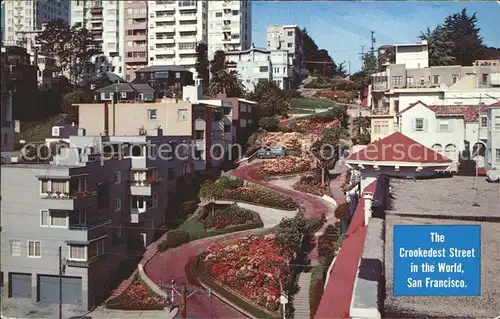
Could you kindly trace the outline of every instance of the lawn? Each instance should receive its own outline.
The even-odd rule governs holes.
[[[292,109],[327,109],[332,107],[335,106],[335,102],[334,102],[330,100],[316,99],[306,98],[296,98],[291,100]]]

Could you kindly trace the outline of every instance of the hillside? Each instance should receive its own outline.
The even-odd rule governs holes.
[[[23,146],[18,142],[21,140],[27,141],[25,143],[42,141],[46,138],[51,137],[52,133],[52,127],[59,125],[70,124],[66,119],[65,115],[61,114],[50,118],[43,122],[21,122],[21,129],[20,133],[14,133],[14,143],[16,149],[20,149]]]

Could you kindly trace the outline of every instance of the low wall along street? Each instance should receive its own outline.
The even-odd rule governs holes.
[[[481,292],[481,229],[479,225],[394,225],[394,244],[394,296],[479,296]]]

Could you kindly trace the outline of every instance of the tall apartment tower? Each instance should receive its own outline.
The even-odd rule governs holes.
[[[94,40],[101,43],[103,53],[101,56],[95,57],[96,71],[102,70],[112,72],[122,77],[124,73],[123,44],[124,4],[129,1],[107,0],[72,0],[72,8],[71,25],[84,27],[91,31]]]
[[[24,37],[23,32],[28,32],[42,28],[42,24],[50,21],[60,19],[69,23],[70,17],[70,2],[66,1],[29,0],[28,1],[14,0],[1,1],[5,11],[4,32],[5,37],[4,40],[11,41],[22,41]]]
[[[293,75],[292,86],[297,86],[302,79],[303,57],[303,33],[297,25],[269,25],[266,34],[267,50],[287,50],[289,61],[288,63],[293,70]]]
[[[229,51],[246,50],[250,48],[252,39],[251,22],[251,0],[237,0],[227,1],[209,1],[208,8],[208,56],[211,61],[215,52],[219,50]]]
[[[125,78],[128,81],[133,81],[135,78],[135,70],[148,66],[148,39],[147,35],[148,25],[148,6],[147,1],[124,1],[124,38],[125,42],[124,46]]]
[[[148,1],[148,53],[149,65],[175,65],[183,67],[192,72],[196,78],[197,74],[195,69],[196,57],[196,49],[198,42],[207,42],[207,26],[208,0],[183,0],[179,1],[167,0],[160,0],[158,1]]]

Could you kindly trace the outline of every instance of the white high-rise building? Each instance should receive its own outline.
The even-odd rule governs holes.
[[[121,0],[72,0],[72,7],[71,25],[84,27],[91,31],[94,39],[101,43],[103,53],[101,56],[95,57],[96,71],[100,70],[113,72],[121,77],[124,77],[124,60],[123,56],[124,48],[124,5],[125,1]]]
[[[149,65],[174,65],[181,66],[192,72],[196,78],[197,75],[195,70],[196,58],[196,48],[199,42],[207,42],[207,26],[208,0],[182,0],[178,1],[165,0],[161,1],[148,1],[148,49]]]
[[[5,36],[4,40],[9,41],[22,41],[24,37],[24,32],[29,32],[42,28],[42,24],[54,20],[60,19],[69,23],[70,17],[70,2],[66,1],[31,0],[24,1],[18,0],[6,0],[1,2],[5,7],[5,31]]]
[[[240,51],[250,49],[252,40],[251,27],[251,0],[237,0],[229,1],[209,1],[208,8],[208,56],[211,61],[215,52],[219,50],[230,51]]]

